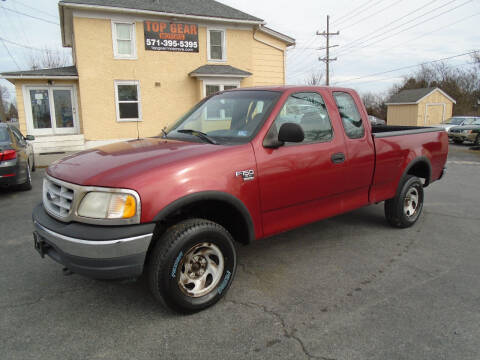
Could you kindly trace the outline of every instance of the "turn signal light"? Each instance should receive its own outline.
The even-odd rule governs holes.
[[[0,161],[4,161],[16,159],[16,151],[14,150],[5,150],[2,152],[0,152]]]

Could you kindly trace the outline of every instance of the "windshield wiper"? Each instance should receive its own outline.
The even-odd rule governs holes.
[[[179,130],[176,130],[177,132],[182,133],[190,134],[198,137],[205,141],[206,141],[212,144],[218,144],[217,142],[206,134],[202,132],[190,129],[183,129]]]

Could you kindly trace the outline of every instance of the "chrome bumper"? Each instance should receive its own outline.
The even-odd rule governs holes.
[[[78,257],[93,259],[107,259],[116,258],[146,253],[153,237],[153,233],[127,238],[111,240],[95,241],[69,237],[55,232],[46,228],[34,220],[35,231],[51,245],[57,248],[64,253]]]

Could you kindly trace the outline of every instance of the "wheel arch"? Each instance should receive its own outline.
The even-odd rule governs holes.
[[[406,167],[403,173],[398,186],[400,186],[408,175],[413,175],[425,179],[424,187],[426,187],[430,184],[431,180],[432,172],[432,167],[429,159],[425,156],[419,156],[411,161]]]
[[[235,241],[245,244],[251,243],[255,238],[254,224],[249,211],[243,202],[231,194],[219,191],[206,191],[197,193],[190,194],[176,200],[165,207],[154,217],[153,222],[157,223],[156,231],[158,235],[162,233],[169,227],[180,221],[190,218],[204,218],[218,223],[227,229],[231,234]],[[159,236],[154,236],[154,238],[158,238]]]

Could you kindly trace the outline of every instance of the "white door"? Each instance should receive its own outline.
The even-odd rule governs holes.
[[[29,134],[36,135],[47,135],[74,134],[78,133],[78,125],[75,102],[74,89],[72,86],[30,86],[25,88],[25,108],[27,120],[27,127]]]

